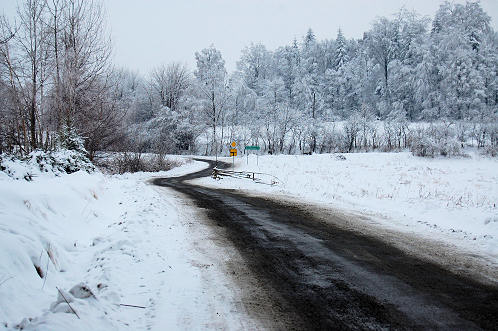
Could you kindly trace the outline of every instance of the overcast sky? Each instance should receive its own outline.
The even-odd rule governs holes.
[[[191,68],[195,67],[194,53],[212,44],[221,51],[229,71],[234,70],[242,48],[252,42],[262,43],[270,50],[289,43],[296,37],[299,41],[309,28],[312,28],[318,40],[335,38],[339,26],[347,38],[360,38],[364,32],[368,30],[373,20],[380,16],[390,16],[403,7],[423,15],[432,17],[443,0],[105,0],[114,47],[114,61],[117,65],[127,67],[145,74],[155,65],[177,61],[185,63]],[[493,29],[497,30],[498,0],[481,0],[481,5],[491,17]],[[0,0],[3,8],[7,14],[13,11],[15,0]],[[459,4],[465,0],[457,0]]]

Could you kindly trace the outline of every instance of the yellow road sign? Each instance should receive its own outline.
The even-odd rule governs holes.
[[[234,140],[231,144],[231,145],[234,149],[236,147],[236,143]]]
[[[237,149],[230,149],[230,156],[237,156]]]

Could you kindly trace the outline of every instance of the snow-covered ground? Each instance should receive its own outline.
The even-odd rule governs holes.
[[[153,176],[175,176],[199,170],[207,165],[202,162],[186,162],[180,167],[161,173],[141,173],[110,176],[97,172],[90,174],[82,171],[69,175],[51,171],[46,173],[13,161],[6,161],[11,176],[0,173],[0,329],[53,330],[106,330],[119,329],[140,330],[189,329],[256,329],[261,326],[248,313],[241,302],[242,290],[227,274],[227,265],[239,258],[203,220],[202,211],[191,207],[180,195],[169,189],[152,186],[148,182]],[[345,160],[334,154],[303,156],[265,156],[236,159],[236,170],[247,170],[265,173],[273,176],[261,176],[267,183],[278,181],[276,185],[257,184],[247,179],[199,179],[196,183],[221,188],[237,188],[257,194],[297,199],[340,210],[356,212],[375,220],[375,225],[452,243],[498,263],[498,160],[476,156],[459,159],[423,159],[404,153],[359,153],[345,155]],[[32,182],[23,179],[28,172],[34,175]],[[65,300],[69,301],[79,318],[73,313]]]
[[[153,186],[146,182],[153,176],[171,176],[198,170],[207,165],[201,162],[191,162],[167,172],[128,174],[117,176],[107,176],[98,172],[90,174],[81,171],[70,175],[37,174],[33,181],[15,180],[0,172],[0,329],[51,330],[111,330],[115,329],[144,330],[158,330],[181,329],[188,330],[258,328],[240,307],[239,294],[224,271],[224,263],[230,258],[227,248],[212,240],[213,234],[209,227],[200,220],[203,216],[194,211],[170,190]],[[9,165],[22,178],[25,171],[20,163]],[[65,300],[69,301],[79,318],[73,313]]]
[[[306,155],[269,155],[257,157],[253,154],[248,159],[244,156],[236,157],[234,170],[262,172],[273,176],[255,175],[268,184],[274,180],[279,183],[273,186],[255,183],[247,179],[224,178],[220,180],[209,178],[195,180],[199,184],[220,188],[233,188],[246,190],[256,194],[290,197],[344,211],[351,211],[367,215],[379,226],[452,243],[466,250],[479,254],[494,263],[498,263],[498,160],[477,155],[467,158],[454,159],[440,158],[435,159],[415,157],[408,153],[357,153],[343,155],[345,159],[336,154]],[[232,158],[225,158],[225,162],[232,162]]]

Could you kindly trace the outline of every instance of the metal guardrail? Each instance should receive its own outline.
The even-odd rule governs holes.
[[[257,172],[245,171],[234,171],[216,168],[213,168],[212,177],[215,179],[220,179],[224,177],[229,177],[243,179],[249,179],[255,182],[259,183],[273,186],[279,184],[281,181],[275,176],[269,174]]]

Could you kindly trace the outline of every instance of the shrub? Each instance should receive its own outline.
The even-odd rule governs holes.
[[[497,157],[498,155],[498,145],[493,145],[495,146],[488,146],[483,149],[482,154],[487,155],[494,157]]]
[[[10,178],[31,180],[33,176],[45,173],[57,176],[64,174],[70,174],[81,170],[89,172],[95,171],[95,167],[84,154],[73,150],[60,150],[48,152],[36,150],[24,157],[3,154],[0,158],[0,170],[7,174]]]
[[[451,128],[451,126],[443,123],[439,125],[432,125],[427,128],[416,130],[414,135],[411,140],[410,149],[413,155],[424,157],[434,157],[439,155],[447,157],[462,156],[466,155],[462,151],[462,143],[458,141],[454,132]]]
[[[39,168],[41,172],[52,172],[57,175],[65,173],[70,174],[82,170],[87,172],[91,172],[95,171],[95,167],[83,153],[73,150],[59,150],[51,152],[35,151],[27,155],[26,162]]]
[[[433,141],[429,138],[425,136],[421,135],[423,136],[417,136],[419,137],[413,139],[410,149],[413,155],[423,157],[434,157],[437,153],[437,147]]]
[[[123,152],[121,153],[117,153],[112,156],[104,158],[100,158],[97,162],[98,166],[105,169],[109,172],[115,174],[142,172],[151,172],[166,171],[180,165],[179,161],[169,159],[163,154],[145,154],[137,152]]]

